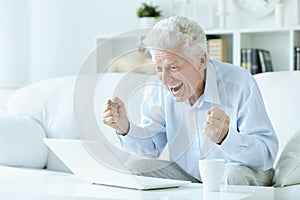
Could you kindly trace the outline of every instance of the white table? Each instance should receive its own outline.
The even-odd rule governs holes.
[[[183,200],[195,199],[199,200],[204,199],[222,200],[249,199],[257,200],[260,199],[268,200],[274,199],[274,188],[270,187],[228,186],[222,186],[221,192],[202,192],[202,184],[191,184],[177,188],[143,191],[106,186],[96,185],[78,180],[75,176],[67,173],[54,172],[45,170],[27,169],[0,166],[0,198],[10,200],[42,200],[75,200],[112,199],[128,199],[132,200],[137,199],[148,199],[171,200]]]

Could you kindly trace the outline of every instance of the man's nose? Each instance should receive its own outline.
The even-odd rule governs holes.
[[[164,84],[168,84],[169,83],[171,79],[171,75],[168,69],[167,68],[163,68],[161,76],[162,82]]]

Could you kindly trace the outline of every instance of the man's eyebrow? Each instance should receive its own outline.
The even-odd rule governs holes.
[[[178,60],[174,58],[175,59],[169,59],[171,60],[168,59],[165,63],[163,60],[162,64],[165,65],[170,65],[175,64],[180,62]]]

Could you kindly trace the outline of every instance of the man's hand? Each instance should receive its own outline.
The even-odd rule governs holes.
[[[227,136],[229,128],[230,119],[226,113],[224,111],[217,107],[213,107],[213,108],[207,111],[208,116],[207,120],[204,124],[204,128],[203,132],[214,142],[217,144],[221,144]]]
[[[102,119],[103,123],[113,128],[119,133],[123,135],[125,135],[128,133],[129,129],[129,121],[127,116],[126,111],[124,104],[120,99],[116,97],[117,98],[112,99],[107,101],[104,107],[102,114]]]

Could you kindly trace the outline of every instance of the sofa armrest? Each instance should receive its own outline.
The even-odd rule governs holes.
[[[44,168],[47,160],[48,153],[48,149],[41,139],[47,136],[46,135],[42,126],[37,122],[29,117],[21,116],[0,115],[0,164],[4,165],[13,166],[23,167],[38,168]]]

